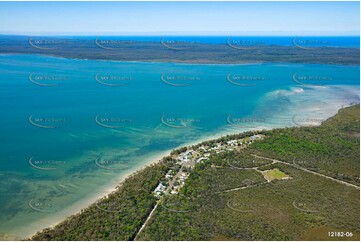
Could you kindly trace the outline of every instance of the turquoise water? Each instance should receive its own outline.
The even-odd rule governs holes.
[[[104,186],[112,179],[149,160],[150,156],[205,137],[222,133],[232,133],[257,128],[279,127],[300,125],[307,118],[311,120],[321,120],[333,114],[340,106],[359,101],[359,90],[360,70],[358,66],[284,64],[216,65],[120,62],[69,59],[31,55],[0,55],[0,104],[1,110],[0,145],[0,233],[22,236],[27,235],[31,229],[46,226],[47,218],[65,209]],[[45,222],[33,226],[38,221]]]

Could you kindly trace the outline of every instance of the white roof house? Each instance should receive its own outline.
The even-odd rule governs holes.
[[[155,188],[154,193],[157,195],[155,196],[159,198],[160,194],[166,189],[166,185],[165,187],[162,183],[159,183],[157,187]]]

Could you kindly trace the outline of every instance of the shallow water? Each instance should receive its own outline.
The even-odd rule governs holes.
[[[34,229],[34,222],[43,221],[44,227],[48,218],[90,195],[114,179],[147,162],[150,156],[205,137],[223,133],[233,133],[252,129],[316,124],[335,113],[340,106],[359,101],[359,66],[284,64],[218,65],[201,65],[78,60],[32,55],[0,55],[0,104],[1,110],[0,145],[0,233],[24,236]]]

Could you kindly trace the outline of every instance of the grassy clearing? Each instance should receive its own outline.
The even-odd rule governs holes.
[[[336,116],[327,120],[319,127],[277,129],[263,132],[267,136],[264,140],[255,142],[249,147],[239,152],[227,152],[214,156],[202,166],[198,166],[188,179],[182,193],[193,198],[187,201],[193,204],[181,205],[194,208],[186,213],[179,213],[160,208],[156,210],[154,215],[138,238],[144,240],[283,240],[359,240],[360,212],[360,194],[359,190],[313,174],[308,173],[285,164],[279,163],[270,164],[266,161],[261,161],[255,167],[253,154],[280,160],[357,185],[359,185],[360,146],[359,139],[359,104],[351,107],[340,110]],[[351,232],[353,237],[332,237],[328,234],[336,231]],[[222,193],[216,192],[226,189],[230,189],[247,185],[246,189],[240,189]],[[256,168],[259,164],[258,171],[254,169],[247,170],[242,168]],[[263,182],[265,177],[273,182]],[[293,178],[286,181],[281,179]]]
[[[280,169],[275,168],[275,169],[264,171],[262,171],[262,173],[266,180],[270,182],[270,181],[275,180],[281,180],[288,179],[291,177],[279,170]]]
[[[285,164],[254,159],[253,154],[277,159],[354,184],[359,186],[360,148],[359,130],[360,124],[359,104],[342,110],[335,116],[326,121],[319,127],[277,129],[263,132],[266,136],[264,140],[255,142],[249,147],[239,152],[226,152],[213,156],[203,163],[197,164],[179,194],[164,200],[137,238],[139,240],[268,240],[360,240],[360,190],[301,170]],[[37,240],[132,240],[152,209],[156,202],[152,192],[167,171],[166,166],[154,165],[131,177],[112,195],[102,201],[102,205],[112,210],[118,209],[119,213],[107,213],[93,205],[63,222],[52,229],[47,229],[31,238]],[[352,232],[352,237],[330,237],[329,232]],[[249,133],[220,138],[225,142],[228,140],[246,137]],[[273,181],[267,183],[264,179],[264,174]],[[280,181],[287,177],[293,177],[287,181]],[[218,142],[214,140],[205,143]]]

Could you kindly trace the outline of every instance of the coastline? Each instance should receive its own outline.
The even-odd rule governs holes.
[[[190,141],[166,151],[154,152],[133,167],[120,174],[105,185],[100,187],[90,195],[83,198],[68,206],[61,211],[57,212],[46,218],[37,221],[28,225],[18,237],[25,239],[29,238],[46,228],[55,226],[71,216],[81,212],[81,210],[86,208],[100,199],[114,192],[121,183],[130,176],[134,174],[148,166],[158,162],[164,157],[169,155],[172,150],[184,147],[198,144],[204,141],[217,139],[227,135],[243,133],[248,131],[267,130],[277,128],[282,128],[291,127],[284,124],[281,126],[274,124],[267,126],[258,126],[240,130],[223,128],[211,134],[207,134],[194,141]],[[326,119],[327,118],[331,117],[337,113],[341,108],[354,105],[351,103],[346,104],[339,99],[338,105],[334,105],[330,104],[329,108]],[[318,126],[322,123],[314,123],[310,122],[308,126]],[[307,113],[315,110],[305,108]],[[297,127],[297,125],[293,125],[291,126]]]
[[[157,163],[164,157],[170,155],[172,150],[187,146],[191,146],[208,140],[217,139],[230,133],[226,131],[222,131],[211,135],[207,135],[199,139],[178,146],[172,149],[155,153],[151,155],[142,162],[140,162],[136,165],[118,176],[114,178],[107,184],[98,188],[94,193],[89,196],[77,201],[63,210],[53,214],[50,216],[32,223],[23,230],[28,232],[25,232],[24,235],[15,235],[24,239],[30,238],[38,232],[44,229],[49,227],[51,228],[62,222],[69,217],[78,213],[92,204],[96,202],[100,199],[107,196],[112,193],[116,191],[117,187],[121,185],[124,180],[148,166]],[[243,131],[246,132],[247,130]]]
[[[203,141],[208,140],[216,139],[228,134],[237,134],[252,130],[281,128],[295,126],[292,122],[292,114],[296,115],[301,120],[300,124],[306,124],[303,120],[319,121],[324,117],[317,117],[319,112],[321,116],[326,114],[327,117],[333,116],[352,96],[357,96],[359,101],[359,85],[354,86],[348,85],[330,85],[315,87],[295,85],[284,86],[265,92],[252,110],[251,117],[265,117],[251,127],[243,128],[226,124],[225,115],[222,125],[219,129],[205,133],[202,132],[188,139],[182,138],[183,144],[168,150],[158,149],[161,147],[153,147],[136,158],[131,166],[113,173],[111,177],[106,177],[91,190],[87,188],[87,192],[78,191],[70,202],[62,200],[60,200],[59,204],[64,201],[62,208],[51,213],[45,214],[40,214],[37,219],[27,221],[19,216],[13,220],[8,229],[4,231],[20,238],[28,237],[50,226],[55,226],[71,215],[76,214],[101,198],[115,191],[117,186],[131,175],[149,165],[157,162],[163,157],[169,154],[171,150],[186,146],[197,144]],[[24,202],[24,210],[29,208],[27,203],[30,199]],[[118,150],[120,146],[111,148]],[[164,133],[166,139],[170,138]],[[105,153],[108,151],[106,146]]]
[[[236,66],[257,65],[261,65],[265,64],[274,65],[280,64],[282,65],[286,64],[301,65],[307,64],[308,65],[318,65],[341,66],[359,66],[359,63],[319,63],[315,62],[315,63],[309,62],[311,63],[282,61],[277,62],[269,61],[255,61],[225,62],[206,62],[203,60],[198,61],[193,61],[165,60],[160,59],[154,60],[145,60],[129,61],[108,59],[82,58],[66,57],[54,54],[30,53],[24,53],[10,52],[8,53],[0,53],[0,55],[21,55],[45,57],[49,57],[62,59],[67,60],[92,61],[108,62],[130,64],[164,64],[187,65],[191,65],[218,66]]]

